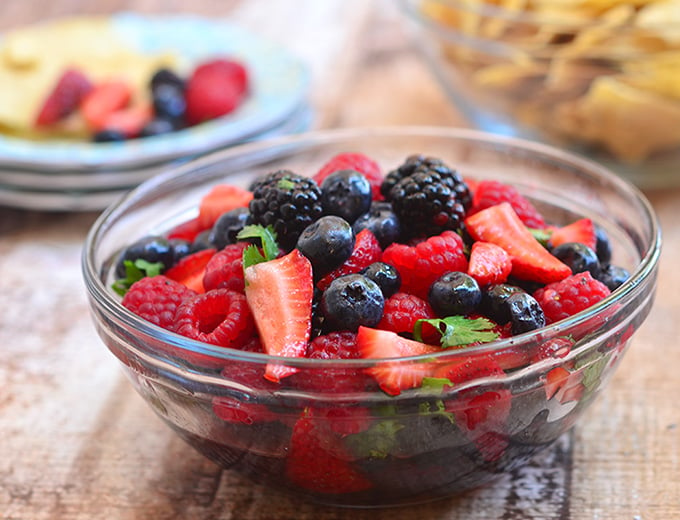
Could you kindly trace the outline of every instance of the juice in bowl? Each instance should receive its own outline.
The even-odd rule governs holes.
[[[411,504],[454,495],[489,483],[544,450],[576,423],[607,383],[653,303],[661,235],[651,206],[636,189],[599,165],[548,146],[461,129],[415,127],[325,131],[241,146],[188,164],[146,182],[104,212],[93,227],[84,246],[83,269],[95,325],[104,343],[119,361],[136,390],[176,433],[215,463],[307,499],[331,505],[369,507]]]

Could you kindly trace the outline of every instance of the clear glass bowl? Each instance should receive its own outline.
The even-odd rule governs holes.
[[[636,189],[601,166],[547,146],[465,130],[434,128],[378,128],[328,131],[241,146],[186,165],[148,181],[106,210],[94,225],[84,246],[83,269],[94,322],[103,342],[117,358],[137,391],[163,420],[187,442],[216,463],[311,500],[333,505],[373,507],[416,503],[452,495],[485,484],[525,462],[574,425],[606,385],[634,334],[653,306],[661,234],[651,207]],[[387,170],[396,166],[413,152],[439,157],[469,178],[494,178],[513,184],[555,224],[570,222],[576,215],[589,217],[608,231],[614,250],[613,262],[627,268],[633,276],[602,302],[577,315],[539,330],[486,345],[418,358],[338,361],[278,358],[202,344],[157,327],[129,312],[110,288],[115,257],[124,246],[148,234],[162,232],[196,215],[199,198],[215,184],[225,182],[247,186],[254,177],[283,167],[309,176],[334,154],[346,151],[367,153]],[[568,355],[508,369],[504,377],[482,377],[443,391],[437,384],[388,396],[373,385],[369,372],[386,364],[424,363],[443,365],[489,354],[500,360],[518,350],[528,355],[541,345],[567,335],[577,341]],[[302,479],[290,466],[293,430],[300,427],[301,418],[314,433],[315,461],[330,459],[327,478],[311,483]],[[299,372],[274,385],[261,377],[267,362],[295,367]],[[339,390],[332,385],[320,390],[319,377],[336,381],[349,371],[364,376],[366,385]],[[259,421],[238,421],[238,411],[244,407],[258,412]],[[350,486],[341,477],[349,466],[354,475]]]
[[[504,7],[485,0],[401,0],[402,7],[417,28],[427,61],[448,97],[470,124],[481,130],[541,141],[584,154],[604,164],[642,188],[655,188],[680,185],[680,92],[677,79],[680,75],[680,40],[671,12],[664,14],[662,2],[651,2],[639,9],[626,2],[595,5],[541,2]]]

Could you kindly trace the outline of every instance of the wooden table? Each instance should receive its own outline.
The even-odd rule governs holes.
[[[102,345],[90,321],[80,270],[80,245],[97,214],[46,213],[0,208],[0,507],[0,517],[7,520],[192,519],[272,520],[357,518],[426,519],[680,519],[680,351],[675,344],[680,334],[680,272],[677,261],[680,256],[679,188],[648,194],[660,216],[665,238],[656,305],[605,393],[576,428],[544,455],[490,487],[461,497],[418,507],[383,511],[358,511],[315,507],[280,495],[215,466],[189,448],[164,426],[131,388],[115,360]],[[315,127],[395,124],[462,125],[461,117],[451,108],[421,60],[397,10],[390,1],[200,0],[99,0],[53,0],[49,2],[3,0],[0,30],[57,15],[137,9],[142,12],[190,11],[229,18],[288,47],[310,65],[313,77],[310,99],[315,111]]]

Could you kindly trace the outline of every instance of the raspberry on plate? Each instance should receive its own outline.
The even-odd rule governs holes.
[[[123,298],[122,305],[135,314],[159,326],[169,330],[173,330],[176,311],[181,304],[197,295],[194,291],[181,284],[162,275],[151,277],[144,277],[133,284]]]
[[[543,309],[548,325],[580,312],[602,300],[610,294],[609,288],[601,282],[592,278],[588,271],[572,275],[561,281],[550,284],[534,292],[534,297]]]
[[[76,110],[82,99],[92,88],[92,84],[81,70],[70,68],[63,72],[56,84],[45,100],[39,112],[35,122],[36,126],[48,126],[56,123],[69,115]]]
[[[382,261],[397,268],[402,280],[401,291],[416,295],[425,300],[430,287],[434,281],[444,274],[451,271],[459,271],[463,272],[467,271],[468,262],[465,256],[463,242],[459,235],[452,231],[445,231],[440,235],[434,236],[414,246],[395,243],[386,248],[382,256]]]

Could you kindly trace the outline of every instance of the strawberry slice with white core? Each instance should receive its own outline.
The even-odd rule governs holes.
[[[295,248],[292,252],[280,258],[247,267],[245,271],[245,292],[265,351],[268,355],[287,357],[304,357],[310,337],[313,293],[313,279],[311,262]],[[265,378],[275,382],[296,372],[295,368],[269,362],[266,368]]]
[[[358,330],[356,341],[362,357],[368,359],[399,358],[430,354],[441,352],[441,348],[405,338],[391,331],[373,329],[361,326]],[[421,387],[423,378],[431,375],[435,368],[433,364],[422,361],[405,362],[400,360],[395,360],[395,362],[383,361],[366,370],[377,382],[381,389],[389,395],[399,395],[401,391]]]
[[[521,279],[547,283],[562,280],[571,274],[571,269],[554,256],[540,244],[518,217],[511,205],[507,201],[485,209],[465,219],[465,226],[472,238],[478,241],[490,242],[501,247],[510,255],[512,262],[512,274]]]

